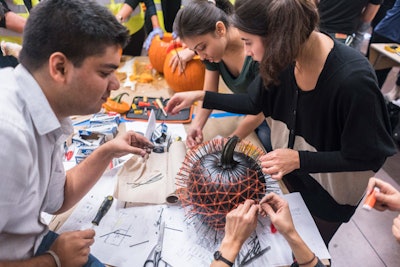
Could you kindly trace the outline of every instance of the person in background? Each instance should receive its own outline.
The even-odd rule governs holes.
[[[0,1],[0,24],[3,26],[4,21],[5,9],[2,3]]]
[[[130,37],[128,45],[124,48],[123,53],[124,55],[137,56],[141,56],[145,38],[149,46],[151,40],[149,40],[157,34],[163,35],[163,31],[160,29],[160,25],[157,17],[155,5],[153,0],[145,0],[141,1],[137,0],[95,0],[100,4],[107,7],[116,17],[119,22],[126,26],[129,31]],[[143,2],[145,4],[147,12],[148,12],[154,29],[150,39],[146,39],[146,36],[144,24],[144,13],[143,8],[141,4],[139,4]]]
[[[175,19],[175,17],[177,13],[181,7],[181,0],[154,0],[154,2],[157,12],[158,19],[160,24],[160,26],[164,31],[172,33],[173,29],[173,23]],[[153,31],[153,28],[150,17],[149,18],[149,14],[146,10],[145,14],[145,18],[146,30],[149,33]]]
[[[260,62],[260,74],[249,87],[247,94],[220,94],[208,91],[197,91],[178,93],[173,96],[166,107],[166,111],[173,114],[199,100],[203,100],[203,108],[216,109],[245,114],[258,114],[262,111],[271,124],[271,139],[273,150],[260,158],[263,172],[278,180],[282,179],[290,192],[300,192],[327,246],[332,237],[343,222],[348,222],[354,213],[362,198],[369,178],[380,169],[387,157],[396,153],[396,148],[390,134],[390,124],[384,99],[378,87],[374,71],[367,58],[354,49],[346,46],[327,35],[316,30],[318,23],[318,12],[314,3],[307,0],[236,0],[233,24],[239,31],[245,46],[246,54],[252,56],[254,60]]]
[[[400,192],[391,185],[389,183],[385,182],[379,178],[371,177],[368,184],[366,191],[366,195],[369,195],[374,189],[376,186],[380,191],[375,191],[375,195],[376,201],[374,207],[376,210],[383,211],[387,210],[394,211],[400,211]],[[396,240],[400,243],[400,213],[393,221],[392,232]]]
[[[375,27],[371,36],[370,43],[395,43],[400,44],[400,0],[396,0],[391,9],[387,11],[385,16]],[[385,68],[387,69],[375,70],[380,88],[382,87],[388,75],[392,68]],[[400,97],[400,75],[398,75],[396,85],[391,93],[394,96],[389,100],[394,100]]]
[[[7,67],[14,67],[19,63],[16,57],[7,53],[3,47],[10,46],[16,44],[21,45],[22,41],[22,34],[30,9],[34,6],[39,2],[38,0],[24,1],[0,0],[4,14],[4,15],[0,21],[0,41],[2,45],[3,50],[0,54],[0,68]]]
[[[92,1],[82,0],[44,0],[33,8],[24,29],[23,44],[19,59],[20,64],[14,68],[4,68],[0,70],[0,144],[2,148],[0,152],[0,166],[2,170],[0,177],[0,266],[104,266],[93,256],[89,254],[95,233],[93,229],[73,231],[58,235],[48,229],[48,225],[41,219],[41,213],[58,214],[69,210],[87,193],[98,180],[113,158],[130,153],[146,156],[152,145],[146,138],[133,132],[126,132],[100,146],[88,158],[66,172],[63,166],[64,142],[73,132],[72,123],[68,116],[97,113],[112,91],[119,88],[119,83],[114,71],[119,67],[122,50],[129,38],[128,32],[107,9]]]
[[[383,0],[360,0],[356,1],[338,0],[315,0],[318,4],[318,8],[320,16],[320,30],[329,33],[332,37],[357,49],[360,50],[365,33],[369,30],[371,22],[375,16]]]
[[[263,217],[268,216],[273,224],[286,240],[291,248],[296,261],[292,266],[319,267],[325,266],[311,250],[303,240],[296,230],[294,225],[287,201],[281,197],[274,193],[268,193],[260,202],[257,206],[253,200],[247,200],[226,215],[225,235],[218,250],[224,258],[233,263],[239,252],[243,244],[255,230],[257,225],[257,219],[259,212]],[[222,260],[214,260],[210,267],[227,266]]]
[[[233,5],[227,0],[218,0],[214,3],[206,0],[194,0],[178,12],[174,26],[174,30],[182,41],[193,51],[198,54],[203,61],[206,67],[205,79],[204,83],[203,90],[217,92],[219,85],[219,80],[221,76],[228,88],[235,93],[246,93],[248,85],[253,81],[258,72],[258,63],[252,60],[251,56],[246,56],[244,50],[243,44],[237,29],[230,26],[229,16],[233,11]],[[267,151],[271,151],[272,149],[269,139],[270,131],[265,119],[264,115],[261,113],[256,116],[246,116],[236,129],[232,134],[244,139],[249,134],[256,129],[260,140]],[[203,142],[203,135],[202,130],[207,121],[209,116],[212,111],[207,109],[199,108],[189,130],[186,143],[191,148]]]

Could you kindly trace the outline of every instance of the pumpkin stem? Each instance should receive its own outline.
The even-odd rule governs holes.
[[[111,99],[114,101],[118,103],[121,103],[121,100],[122,96],[126,95],[130,95],[128,93],[124,92],[118,95]]]
[[[238,163],[233,159],[234,151],[235,147],[239,140],[239,137],[235,136],[232,136],[227,142],[224,146],[223,149],[221,156],[220,163],[220,167],[222,167],[224,169],[229,169],[236,165]]]

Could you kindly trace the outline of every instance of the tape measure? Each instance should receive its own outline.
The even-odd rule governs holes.
[[[400,46],[396,45],[387,45],[383,47],[385,48],[384,49],[390,52],[400,55]]]

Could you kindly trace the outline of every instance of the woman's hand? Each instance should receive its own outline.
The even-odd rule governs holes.
[[[268,215],[270,217],[271,221],[276,228],[280,233],[284,235],[288,235],[296,230],[295,229],[292,218],[287,201],[281,197],[274,193],[270,193],[264,197],[260,202],[260,214],[264,217]]]
[[[260,157],[262,171],[267,174],[271,175],[272,178],[278,180],[282,179],[283,176],[291,172],[296,169],[300,169],[300,164],[299,155],[297,151],[290,149],[277,149],[270,152],[265,155]]]
[[[225,235],[224,239],[234,243],[242,245],[251,234],[256,228],[257,224],[258,206],[253,204],[255,204],[254,200],[247,200],[242,204],[241,204],[235,209],[229,212],[226,217],[225,231]]]
[[[178,51],[170,60],[169,65],[174,73],[176,69],[179,65],[179,74],[182,74],[184,71],[188,62],[193,59],[194,55],[195,57],[195,52],[194,52],[188,48],[185,48],[185,49]]]
[[[187,137],[186,142],[187,147],[191,149],[196,146],[202,143],[204,139],[203,140],[203,136],[202,129],[199,127],[190,127],[190,128],[187,133]]]
[[[189,108],[195,101],[198,101],[203,99],[205,94],[204,91],[193,91],[189,92],[183,92],[174,94],[168,102],[165,108],[166,113],[176,114],[180,111],[185,108]]]

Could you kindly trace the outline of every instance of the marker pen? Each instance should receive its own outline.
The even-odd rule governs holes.
[[[374,188],[368,196],[367,196],[363,205],[363,209],[370,210],[373,208],[376,202],[375,192],[380,192],[380,191],[378,187],[374,187]]]

